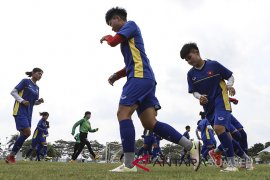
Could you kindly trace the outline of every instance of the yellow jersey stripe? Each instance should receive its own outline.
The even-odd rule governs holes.
[[[33,137],[35,139],[37,137],[38,133],[38,129],[36,129],[36,130]]]
[[[206,138],[209,139],[210,139],[210,135],[207,127],[205,131],[206,135]]]
[[[215,75],[204,78],[194,82],[194,84],[198,83],[204,80],[217,76],[221,75],[219,74],[215,74]]]
[[[17,100],[16,102],[13,110],[13,115],[17,115],[19,108],[20,104]],[[19,92],[19,96],[22,97],[24,92],[24,90],[23,90]]]
[[[134,38],[133,38],[129,40],[129,44],[133,59],[134,63],[134,77],[141,78],[143,78],[144,74],[143,73],[143,62],[141,57],[140,52],[135,46]]]
[[[231,111],[231,106],[229,102],[229,98],[227,90],[226,84],[224,80],[220,81],[220,86],[222,90],[222,95],[225,107],[225,109]]]

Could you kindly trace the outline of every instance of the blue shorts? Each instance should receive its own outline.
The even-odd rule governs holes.
[[[237,129],[242,129],[243,127],[241,123],[232,115],[231,116],[231,124]]]
[[[157,144],[156,138],[153,136],[145,136],[144,139],[144,144],[145,144],[150,147],[152,147],[153,144]]]
[[[32,148],[34,148],[39,144],[44,143],[42,142],[46,142],[46,139],[42,136],[36,136],[36,138],[32,138]]]
[[[21,131],[23,129],[27,128],[31,128],[31,119],[25,116],[24,116],[16,115],[18,116],[14,116],[16,125],[16,129],[19,131]]]
[[[139,105],[136,111],[137,111],[138,116],[146,109],[150,107],[154,107],[156,110],[160,109],[160,105],[158,100],[155,96],[156,87],[156,83],[155,81],[150,79],[134,78],[129,78],[125,84],[123,88],[119,104],[122,105],[127,106],[131,106],[135,104]]]
[[[220,125],[225,127],[227,132],[229,132],[230,128],[231,120],[231,112],[229,111],[218,111],[220,112],[215,112],[214,118],[213,125]]]
[[[208,146],[212,145],[216,146],[216,141],[213,139],[202,139],[203,143],[203,145],[207,147]]]

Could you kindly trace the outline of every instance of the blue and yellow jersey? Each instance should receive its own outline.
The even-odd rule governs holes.
[[[208,126],[210,126],[210,124],[208,120],[206,119],[202,119],[199,124],[198,123],[197,129],[200,130],[201,134],[201,138],[203,141],[210,140],[214,142],[215,142],[214,133],[215,132],[211,129],[208,129]]]
[[[14,88],[18,90],[18,92],[19,96],[23,98],[25,100],[30,102],[30,104],[29,106],[25,106],[17,101],[16,100],[14,105],[13,112],[13,116],[17,116],[17,115],[21,116],[25,116],[31,119],[32,115],[33,107],[37,99],[38,101],[39,97],[39,87],[35,84],[33,83],[31,79],[24,79]]]
[[[136,24],[136,23],[132,21],[127,21],[124,25],[117,33],[125,37],[126,39],[125,41],[121,43],[121,51],[123,55],[125,64],[126,66],[126,70],[127,78],[135,77],[136,78],[146,78],[151,79],[155,81],[155,79],[154,74],[150,65],[150,63],[145,52],[143,39],[142,38],[141,32],[139,28]]]
[[[145,138],[146,137],[154,137],[153,131],[152,131],[145,129],[143,134]]]
[[[48,134],[48,132],[46,122],[42,119],[38,122],[38,123],[33,135],[33,139],[39,138],[41,137],[45,137],[43,136]]]
[[[204,110],[206,113],[206,115],[214,112],[227,110],[225,111],[231,111],[231,106],[229,100],[226,84],[224,80],[227,80],[232,74],[232,72],[226,68],[216,61],[208,60],[206,60],[204,65],[202,69],[200,70],[194,68],[194,67],[190,69],[187,75],[188,83],[189,93],[197,92],[203,95],[203,94],[207,95],[208,101],[207,105],[203,105]]]

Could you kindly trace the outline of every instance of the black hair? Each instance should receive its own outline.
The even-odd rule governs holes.
[[[91,116],[91,112],[90,111],[86,111],[84,117],[86,117],[86,115],[90,114]]]
[[[185,128],[186,130],[190,129],[190,126],[188,124]]]
[[[200,119],[197,123],[198,126],[201,121]]]
[[[46,127],[49,128],[50,127],[49,122],[49,121],[44,122],[46,123]]]
[[[205,113],[206,112],[200,111],[199,115],[201,116],[201,119],[205,119],[206,116]]]
[[[29,76],[27,77],[31,77],[33,73],[39,72],[43,72],[43,70],[39,68],[34,68],[33,70],[25,73],[27,75]]]
[[[194,49],[199,51],[199,49],[196,43],[190,42],[192,43],[188,43],[183,46],[180,52],[180,57],[183,59],[187,58],[186,57],[191,51],[192,50]]]
[[[40,116],[49,116],[49,113],[47,112],[40,112]]]
[[[126,21],[127,17],[127,13],[125,9],[123,8],[118,7],[114,7],[110,9],[106,12],[105,19],[107,24],[109,25],[109,21],[113,18],[114,15],[118,15],[122,20]]]

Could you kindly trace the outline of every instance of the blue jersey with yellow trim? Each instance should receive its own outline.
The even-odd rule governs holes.
[[[33,139],[36,139],[38,137],[43,137],[43,136],[48,134],[47,126],[45,120],[41,119],[38,123],[33,135]]]
[[[212,129],[208,129],[208,127],[210,124],[208,120],[206,119],[202,119],[199,124],[198,123],[197,129],[200,130],[201,134],[201,137],[203,141],[206,140],[210,140],[215,141],[214,134],[213,130]]]
[[[126,70],[127,78],[135,77],[138,78],[146,78],[150,79],[155,80],[154,74],[150,65],[150,63],[145,52],[143,39],[142,38],[141,32],[139,28],[136,24],[136,23],[132,21],[127,21],[124,25],[117,33],[125,37],[126,39],[125,41],[121,43],[121,51],[123,55],[126,67]]]
[[[204,65],[202,69],[199,70],[195,68],[194,67],[190,69],[187,75],[188,83],[189,93],[197,92],[203,95],[203,94],[207,95],[208,101],[207,105],[203,105],[204,110],[206,114],[210,114],[219,111],[225,111],[223,110],[231,111],[231,106],[229,100],[226,84],[224,80],[225,79],[227,80],[232,74],[232,72],[226,68],[216,61],[208,60],[206,60]]]
[[[39,87],[35,84],[33,83],[31,79],[24,79],[14,88],[18,90],[18,92],[19,96],[23,98],[24,100],[29,101],[30,105],[28,106],[21,104],[17,101],[16,100],[14,106],[13,111],[13,116],[25,116],[31,119],[32,115],[33,107],[37,99],[38,101],[39,97]]]

